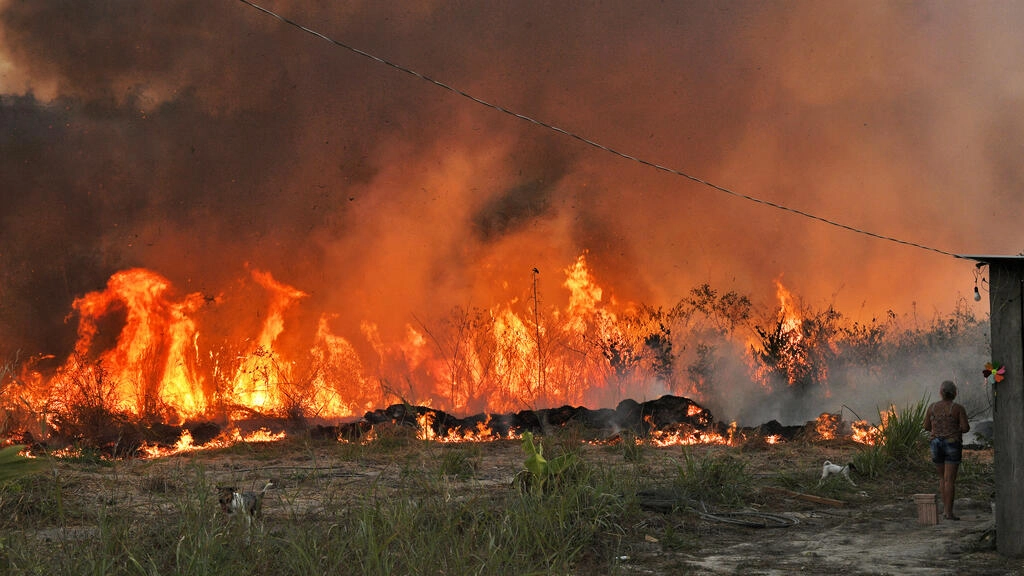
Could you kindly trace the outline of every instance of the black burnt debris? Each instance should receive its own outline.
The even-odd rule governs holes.
[[[387,427],[408,428],[427,438],[473,440],[514,438],[528,431],[536,435],[542,435],[565,429],[575,429],[582,439],[592,441],[614,441],[626,433],[645,438],[655,432],[671,434],[697,442],[709,436],[774,437],[787,441],[814,432],[815,421],[799,426],[785,426],[774,420],[756,427],[740,427],[715,420],[711,412],[694,401],[681,396],[665,395],[657,399],[640,402],[631,399],[623,400],[616,408],[590,409],[583,407],[565,406],[500,414],[483,413],[460,418],[438,409],[403,403],[368,412],[358,420],[336,424],[317,423],[292,419],[255,416],[240,421],[228,422],[200,421],[181,424],[130,422],[124,419],[107,419],[67,436],[51,436],[47,442],[38,442],[28,433],[21,440],[30,446],[52,450],[64,446],[87,448],[110,457],[130,457],[142,455],[145,447],[171,448],[187,433],[195,447],[206,446],[232,431],[244,434],[261,429],[275,434],[304,435],[315,441],[359,441],[369,438],[373,430]]]
[[[372,425],[387,424],[419,426],[421,421],[428,422],[434,435],[441,437],[477,430],[479,425],[486,425],[495,436],[503,437],[528,431],[537,434],[549,433],[554,430],[574,426],[579,427],[585,436],[601,438],[627,431],[643,436],[655,429],[691,429],[694,433],[722,431],[708,410],[687,398],[669,395],[657,399],[640,403],[630,399],[622,401],[616,409],[591,409],[566,405],[561,407],[522,411],[510,414],[482,414],[461,418],[431,408],[401,404],[366,413],[363,419]],[[339,426],[339,437],[352,437],[351,424]]]
[[[657,399],[641,402],[630,399],[624,400],[614,409],[593,409],[569,406],[522,411],[509,414],[481,414],[460,418],[433,408],[403,404],[396,404],[384,409],[367,412],[361,420],[332,427],[319,427],[313,437],[342,439],[353,441],[360,439],[374,426],[387,425],[417,427],[428,426],[434,438],[469,436],[484,425],[496,437],[507,437],[529,431],[535,434],[543,434],[570,427],[577,427],[584,439],[605,440],[627,432],[643,437],[655,431],[679,433],[683,437],[689,434],[696,438],[707,434],[728,435],[730,424],[716,421],[710,411],[688,398],[670,395],[665,395]],[[791,439],[804,432],[807,426],[782,426],[776,420],[762,426],[740,429],[741,433],[750,435],[777,436],[784,439]]]

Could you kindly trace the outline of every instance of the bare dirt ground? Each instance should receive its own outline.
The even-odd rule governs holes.
[[[741,574],[774,575],[800,574],[831,575],[966,575],[1023,574],[1024,562],[999,556],[994,549],[994,523],[989,498],[959,497],[955,508],[961,520],[922,526],[912,494],[934,492],[933,478],[897,476],[870,480],[855,477],[858,487],[849,486],[838,480],[831,480],[819,489],[821,462],[825,459],[844,463],[851,450],[849,446],[818,447],[806,445],[798,448],[770,448],[746,460],[755,473],[762,499],[751,503],[750,511],[792,519],[794,523],[785,527],[761,528],[734,525],[694,514],[680,513],[651,518],[651,528],[670,524],[681,539],[693,538],[692,549],[667,550],[657,536],[645,539],[625,565],[623,572],[635,574],[661,574],[680,573],[704,575]],[[991,464],[991,450],[967,454],[977,471]],[[780,493],[774,489],[784,477],[804,488]],[[825,504],[804,499],[821,491],[832,492],[830,499],[838,502]]]
[[[662,484],[676,473],[684,454],[739,453],[754,482],[753,495],[742,511],[787,519],[786,527],[758,528],[729,522],[685,506],[667,512],[642,509],[635,514],[637,521],[625,529],[612,572],[622,574],[884,575],[996,575],[1024,574],[1024,561],[1000,556],[993,547],[990,497],[991,451],[969,451],[965,457],[964,488],[956,508],[961,520],[921,526],[912,494],[934,490],[933,478],[898,473],[870,479],[855,476],[857,488],[835,479],[820,487],[816,485],[824,458],[844,463],[856,448],[850,443],[827,446],[803,444],[768,446],[742,450],[715,446],[644,448],[640,461],[625,462],[621,448],[586,445],[581,456],[586,460],[621,469],[653,485]],[[273,477],[276,485],[266,498],[264,522],[270,527],[300,513],[345,505],[376,487],[385,486],[412,468],[435,465],[443,451],[465,449],[456,445],[415,442],[396,451],[357,445],[288,442],[280,444],[254,444],[148,460],[119,461],[102,465],[64,462],[59,465],[68,505],[116,507],[136,514],[157,516],[165,509],[173,509],[173,498],[198,497],[186,492],[200,471],[207,485],[228,484],[250,489]],[[476,470],[472,478],[443,480],[452,499],[468,493],[507,491],[524,461],[519,442],[501,441],[475,445]],[[49,540],[82,538],[89,526],[38,529],[38,537]],[[803,499],[806,494],[837,501]],[[596,573],[582,565],[579,574]]]

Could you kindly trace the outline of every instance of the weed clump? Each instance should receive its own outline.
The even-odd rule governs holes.
[[[874,444],[863,445],[853,457],[853,462],[858,472],[872,478],[894,468],[913,468],[925,461],[924,455],[927,449],[927,435],[923,427],[927,403],[926,398],[916,403],[898,410],[894,407],[887,411],[879,413],[881,424],[876,435]]]
[[[677,465],[677,476],[674,483],[678,492],[686,498],[706,504],[725,506],[740,506],[747,502],[752,492],[753,480],[746,468],[746,462],[729,454],[695,456],[687,450],[681,463]]]

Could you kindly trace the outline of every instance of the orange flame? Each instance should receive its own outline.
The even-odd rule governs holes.
[[[284,329],[283,314],[297,300],[306,296],[304,292],[278,282],[267,272],[252,270],[252,276],[271,296],[271,301],[260,333],[237,369],[232,380],[231,396],[236,403],[261,411],[267,411],[286,407],[285,399],[281,393],[281,384],[291,379],[292,375],[288,365],[282,362],[279,354],[274,348],[275,342]]]
[[[813,335],[810,341],[805,334],[805,322],[798,308],[795,297],[782,283],[780,279],[775,279],[776,293],[779,306],[773,325],[764,329],[758,329],[761,339],[752,339],[749,348],[753,352],[750,358],[752,378],[768,391],[772,388],[771,375],[776,374],[784,378],[790,386],[812,382],[823,385],[824,395],[829,396],[827,385],[827,365],[813,360],[811,355],[816,347],[821,345]],[[835,347],[833,342],[825,342],[828,347]]]
[[[858,443],[869,445],[875,445],[883,442],[884,432],[890,418],[897,414],[897,408],[893,405],[887,410],[880,413],[880,424],[876,426],[865,420],[860,420],[856,421],[851,424],[851,438]]]
[[[733,445],[739,439],[737,422],[732,422],[724,435],[712,431],[697,429],[685,424],[679,424],[662,430],[656,427],[650,415],[646,415],[642,418],[651,428],[644,439],[638,439],[638,443],[642,441],[656,447],[683,446],[702,444],[710,444]]]
[[[831,440],[836,439],[839,431],[839,415],[826,413],[822,413],[816,420],[814,426],[817,437],[823,440]]]
[[[206,407],[203,391],[203,380],[195,370],[197,350],[194,345],[198,336],[195,324],[189,316],[200,305],[201,297],[192,295],[179,302],[169,300],[170,283],[161,276],[144,269],[131,269],[114,274],[103,291],[93,292],[75,300],[73,306],[79,315],[78,339],[74,353],[57,373],[52,383],[56,397],[66,402],[96,402],[118,411],[126,411],[137,415],[158,413],[163,405],[176,407],[176,414],[187,417],[201,413]],[[90,362],[101,331],[100,323],[105,317],[123,312],[124,324],[113,347],[101,352],[95,362]]]
[[[859,443],[869,445],[875,445],[880,435],[880,429],[871,424],[865,420],[859,420],[851,423],[852,440]]]
[[[450,429],[444,435],[440,435],[432,428],[437,416],[435,412],[427,411],[417,417],[417,439],[428,440],[443,443],[488,442],[500,440],[513,440],[520,439],[520,435],[512,431],[504,435],[498,434],[489,426],[491,418],[489,414],[484,421],[477,423],[474,428],[466,429]]]
[[[801,325],[802,320],[795,304],[795,299],[790,291],[782,284],[781,279],[775,279],[777,297],[779,301],[779,314],[783,328],[786,333],[791,334],[791,338],[798,343],[802,338],[802,334],[799,329]]]
[[[147,443],[143,443],[139,450],[144,457],[151,458],[165,457],[190,452],[228,447],[240,443],[268,443],[283,440],[286,436],[285,431],[275,433],[265,428],[260,428],[244,435],[238,428],[233,428],[203,445],[195,445],[191,432],[187,429],[183,430],[177,442],[171,448]]]
[[[261,270],[248,269],[248,285],[260,291],[258,322],[247,323],[224,302],[250,302],[230,294],[211,297],[198,294],[176,295],[169,280],[150,270],[132,269],[113,274],[104,290],[88,293],[73,302],[78,318],[78,339],[73,352],[47,383],[39,373],[32,386],[42,391],[33,404],[94,402],[97,406],[142,417],[158,417],[168,423],[227,415],[230,422],[252,414],[333,418],[350,417],[396,399],[448,411],[504,412],[558,405],[612,405],[625,398],[661,394],[674,383],[652,377],[647,337],[642,324],[628,322],[631,307],[620,307],[598,283],[582,254],[564,270],[565,305],[540,308],[536,300],[517,298],[451,321],[453,325],[406,327],[400,338],[387,341],[378,326],[367,318],[359,324],[362,341],[353,343],[331,328],[337,316],[322,312],[311,330],[295,330],[291,323],[309,295]],[[664,444],[704,441],[729,442],[731,438],[702,438],[687,430],[656,430],[654,434]],[[485,426],[434,440],[453,441],[487,439],[501,437]],[[798,326],[791,295],[778,283],[786,326]],[[692,405],[687,416],[698,418],[701,407]]]
[[[432,427],[436,417],[436,413],[427,411],[417,417],[417,424],[418,428],[417,437],[422,440],[433,440],[436,438],[436,434]]]

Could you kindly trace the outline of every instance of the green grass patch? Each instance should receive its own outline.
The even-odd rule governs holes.
[[[872,478],[877,477],[896,468],[919,468],[922,462],[927,461],[927,434],[923,427],[924,419],[927,408],[927,401],[923,399],[915,404],[899,409],[893,408],[887,411],[879,411],[880,431],[874,445],[864,445],[853,458],[853,462],[859,474]]]
[[[752,493],[753,479],[747,471],[746,461],[730,452],[711,454],[695,455],[692,450],[684,449],[684,460],[677,465],[677,476],[674,484],[680,494],[687,498],[710,505],[725,506],[741,506],[746,503]]]

